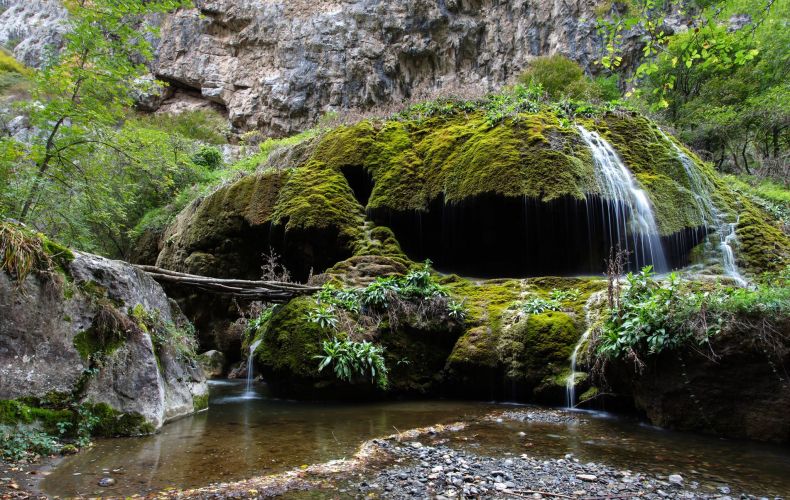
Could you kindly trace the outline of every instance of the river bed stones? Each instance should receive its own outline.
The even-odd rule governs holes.
[[[555,459],[540,459],[526,455],[489,457],[456,450],[444,445],[433,446],[417,442],[401,443],[388,443],[382,440],[380,444],[394,457],[392,466],[373,473],[353,483],[347,491],[353,491],[361,497],[404,498],[597,498],[605,497],[663,499],[721,498],[723,488],[715,492],[703,491],[698,483],[693,481],[684,486],[680,474],[673,474],[667,478],[615,468],[596,463],[582,463],[571,454]]]

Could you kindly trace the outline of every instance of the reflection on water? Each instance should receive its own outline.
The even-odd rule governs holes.
[[[482,415],[503,406],[483,403],[435,401],[352,404],[309,403],[244,397],[244,381],[212,383],[211,407],[208,411],[167,425],[155,436],[98,441],[94,448],[64,460],[41,485],[47,494],[66,496],[99,494],[118,495],[147,492],[170,487],[191,487],[282,471],[302,465],[351,456],[362,441],[401,430]],[[697,480],[715,488],[719,481],[759,494],[787,494],[790,490],[790,451],[781,448],[664,431],[603,414],[578,413],[582,423],[560,424],[509,421],[476,423],[460,433],[442,437],[451,439],[447,444],[486,454],[519,453],[556,458],[570,452],[583,461],[596,461],[637,471],[666,474],[680,473],[689,480]],[[98,479],[113,476],[118,484],[110,488],[97,487]]]
[[[211,397],[209,410],[164,426],[158,435],[139,438],[100,439],[92,449],[66,459],[41,483],[45,492],[51,495],[69,496],[98,494],[121,495],[146,492],[171,487],[192,487],[219,481],[229,481],[286,470],[303,465],[351,456],[364,440],[403,430],[481,415],[492,409],[493,405],[471,402],[450,402],[436,401],[351,404],[309,403],[248,397],[245,393],[245,381],[211,383]],[[110,488],[97,487],[98,480],[106,476],[115,477],[117,484]]]

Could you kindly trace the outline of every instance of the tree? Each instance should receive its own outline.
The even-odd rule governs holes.
[[[790,88],[787,84],[790,40],[786,27],[790,4],[773,0],[718,0],[702,2],[698,0],[633,0],[619,3],[620,9],[613,7],[608,16],[599,18],[599,27],[607,42],[600,63],[609,69],[621,69],[624,32],[642,33],[642,55],[630,77],[630,96],[648,107],[677,130],[683,139],[720,169],[752,173],[757,167],[761,174],[786,179],[790,116]],[[666,19],[669,14],[686,21],[686,26],[676,26],[671,33]]]
[[[150,83],[138,78],[145,73],[144,62],[152,57],[151,45],[141,29],[143,15],[171,11],[186,4],[184,0],[149,0],[144,2],[115,0],[65,0],[69,13],[70,32],[66,35],[64,49],[34,76],[32,99],[26,110],[32,124],[39,132],[28,146],[25,162],[33,167],[22,189],[23,193],[17,216],[23,223],[35,215],[41,201],[49,195],[49,188],[56,185],[61,189],[70,190],[79,182],[89,183],[96,172],[88,169],[80,159],[100,146],[112,149],[124,157],[130,153],[116,146],[113,139],[113,128],[119,124],[132,104],[134,93],[149,90]]]

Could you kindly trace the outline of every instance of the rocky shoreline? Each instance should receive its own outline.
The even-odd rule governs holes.
[[[753,495],[723,484],[703,484],[683,477],[683,471],[667,475],[655,474],[618,468],[595,462],[583,462],[571,454],[556,458],[539,458],[526,454],[502,453],[495,456],[458,449],[449,445],[453,436],[470,429],[472,421],[414,429],[364,442],[353,457],[298,468],[274,475],[254,477],[243,481],[216,483],[193,489],[171,489],[131,497],[148,499],[161,498],[257,498],[306,493],[311,498],[378,498],[397,499],[429,498],[442,499],[461,498],[600,499],[715,499],[719,500],[785,498]],[[521,421],[584,424],[584,420],[571,413],[559,410],[524,408],[490,413],[476,421]],[[0,498],[46,498],[37,488],[36,476],[48,466],[42,463],[39,470],[34,466],[19,468],[15,478],[0,484]],[[110,487],[106,499],[114,496]],[[28,476],[28,481],[21,481],[21,476]],[[4,476],[9,468],[3,467]]]
[[[486,457],[455,450],[444,445],[434,446],[424,445],[418,441],[403,443],[382,439],[378,445],[394,456],[396,463],[405,461],[409,465],[397,465],[382,470],[368,478],[350,485],[348,492],[363,497],[403,499],[408,498],[585,498],[621,498],[672,499],[708,498],[729,499],[731,492],[730,487],[722,486],[716,491],[704,491],[697,482],[686,483],[680,473],[664,477],[617,469],[596,463],[582,463],[570,454],[558,459],[542,460],[524,454],[510,457]],[[748,494],[746,498],[759,498]]]

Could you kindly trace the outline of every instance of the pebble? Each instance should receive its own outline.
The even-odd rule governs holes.
[[[113,478],[107,477],[103,477],[105,478],[101,478],[98,482],[99,487],[108,487],[113,486],[116,484],[116,480]]]
[[[415,441],[400,445],[383,441],[379,445],[393,460],[382,469],[370,469],[350,483],[360,492],[359,497],[373,497],[400,500],[423,498],[533,498],[532,491],[538,491],[537,498],[554,499],[564,497],[577,499],[614,497],[628,499],[660,500],[664,498],[675,500],[707,499],[726,500],[731,489],[723,484],[714,490],[708,490],[676,473],[667,477],[616,468],[593,462],[582,463],[571,452],[555,458],[538,458],[525,454],[493,457],[477,454],[474,448],[467,450],[454,449],[452,441],[419,443]],[[381,485],[377,490],[365,483]],[[757,496],[745,496],[744,499],[757,500]]]
[[[673,484],[676,485],[681,485],[683,482],[683,478],[681,475],[677,474],[673,474],[668,477],[668,481]]]

